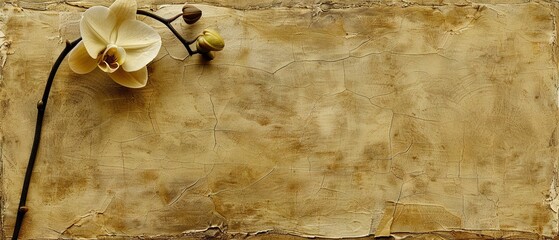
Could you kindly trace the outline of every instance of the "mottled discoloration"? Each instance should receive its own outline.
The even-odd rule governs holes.
[[[299,235],[331,238],[413,234],[421,239],[514,237],[527,238],[557,235],[557,217],[550,205],[556,197],[551,189],[557,174],[557,83],[555,9],[552,4],[541,2],[522,4],[476,4],[458,1],[410,1],[394,3],[338,0],[326,3],[283,1],[277,5],[267,1],[222,1],[218,4],[251,10],[243,11],[197,4],[205,15],[194,25],[176,23],[179,31],[190,38],[207,27],[216,28],[226,40],[226,48],[211,62],[202,62],[199,56],[178,60],[186,54],[168,31],[152,20],[144,20],[162,34],[164,49],[149,67],[150,77],[147,87],[137,90],[121,88],[100,71],[77,76],[64,64],[57,75],[45,120],[45,126],[28,202],[29,209],[21,236],[28,238],[103,238],[113,236],[160,236],[164,238],[196,238],[299,239]],[[59,39],[76,38],[78,13],[39,12],[28,8],[68,9],[68,5],[106,4],[101,1],[74,1],[39,5],[21,0],[24,10],[7,6],[6,37],[12,41],[0,85],[0,149],[2,164],[3,231],[6,238],[12,231],[19,191],[32,138],[36,102],[54,58],[63,47]],[[170,16],[182,8],[177,4],[158,9],[160,14]],[[145,0],[139,6],[172,2]]]

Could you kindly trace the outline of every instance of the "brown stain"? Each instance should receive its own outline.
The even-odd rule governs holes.
[[[157,189],[156,192],[155,192],[164,203],[169,204],[173,199],[175,197],[173,193],[167,186],[167,185],[161,183],[157,185]]]
[[[309,27],[311,29],[321,30],[325,29],[329,29],[329,34],[334,34],[341,35],[345,34],[344,28],[343,15],[339,14],[335,11],[326,11],[328,12],[323,12],[312,18],[314,18]]]
[[[381,143],[366,145],[363,150],[362,154],[364,159],[370,161],[389,158],[389,149],[388,142],[385,142]]]
[[[555,20],[554,14],[543,10],[547,7],[536,4],[531,4],[527,5],[522,13],[521,17],[525,19],[524,22],[530,22],[532,23],[530,27],[525,29],[528,33],[532,33],[539,32],[543,34],[545,31],[542,30],[549,28],[549,24]],[[544,35],[547,35],[543,38],[547,40],[548,38],[547,34]]]
[[[0,100],[0,116],[4,116],[7,112],[9,107],[10,107],[10,99],[6,99],[3,94],[2,96],[4,96],[1,98],[4,98]],[[2,82],[0,82],[0,88],[3,87],[1,86]]]
[[[262,126],[266,126],[270,124],[271,122],[270,118],[266,116],[260,116],[259,118],[258,116],[256,121]]]
[[[243,224],[242,223],[240,220],[230,220],[228,223],[228,227],[232,230],[234,231],[238,229],[242,229]]]
[[[145,184],[148,183],[152,183],[157,180],[159,179],[159,170],[144,170],[139,174],[140,176],[140,181]]]
[[[545,204],[539,203],[540,204],[535,204],[534,203],[533,208],[530,209],[534,211],[527,216],[527,217],[535,231],[539,233],[543,232],[544,225],[545,226],[549,226],[549,223],[554,220],[552,220],[552,215],[550,211],[549,210],[549,206]]]
[[[300,191],[304,184],[298,181],[292,180],[287,183],[287,191],[291,193],[296,193]]]
[[[242,60],[246,59],[250,56],[249,54],[251,51],[252,50],[248,47],[244,47],[244,46],[240,48],[239,52],[238,59]]]
[[[445,126],[442,126],[438,123],[434,123],[414,118],[413,112],[410,116],[406,115],[398,114],[394,116],[392,131],[393,133],[392,144],[393,154],[400,152],[400,154],[397,159],[404,158],[416,162],[421,162],[430,157],[436,152],[443,152],[444,150],[438,142],[445,141],[439,132],[445,131]],[[413,103],[414,106],[417,103]]]
[[[292,119],[296,117],[296,113],[291,107],[281,106],[276,107],[276,104],[280,104],[280,100],[268,100],[256,99],[252,101],[242,100],[234,105],[242,107],[237,111],[241,113],[243,118],[256,123],[255,125],[246,126],[246,130],[258,135],[239,134],[232,132],[224,132],[225,135],[235,142],[241,145],[252,145],[251,151],[257,151],[264,159],[281,164],[287,164],[294,163],[300,159],[302,155],[311,153],[316,146],[316,136],[317,138],[316,128],[296,124],[292,123]],[[279,95],[274,97],[268,97],[271,99],[280,97]]]
[[[310,150],[311,150],[309,145],[307,144],[305,144],[298,140],[293,140],[291,141],[289,146],[292,151],[292,152],[297,153],[304,153]]]
[[[362,173],[384,173],[389,172],[390,163],[388,143],[378,143],[374,144],[366,145],[363,147],[362,154],[358,161],[352,163],[353,171],[353,175],[358,185],[362,185]]]
[[[379,6],[373,6],[366,8],[361,8],[353,9],[354,14],[362,16],[357,19],[353,18],[351,15],[341,14],[343,18],[344,30],[349,33],[358,32],[363,32],[369,36],[369,37],[376,38],[386,35],[397,30],[400,24],[397,11],[395,8]]]
[[[50,202],[55,202],[62,201],[66,198],[78,193],[85,191],[88,184],[88,180],[83,177],[85,176],[79,173],[76,173],[68,175],[66,174],[52,177],[42,183],[49,188],[42,189],[42,194],[45,199]]]
[[[446,30],[454,29],[474,23],[479,16],[486,8],[479,6],[472,6],[470,7],[459,7],[453,8],[449,11],[444,14],[444,22],[446,26]]]
[[[345,85],[347,89],[356,92],[369,96],[381,95],[383,93],[388,95],[376,97],[373,102],[381,106],[392,107],[396,105],[400,107],[399,101],[394,100],[406,100],[399,97],[407,87],[408,75],[400,66],[404,64],[402,59],[395,54],[387,53],[381,53],[361,58],[351,58],[344,60],[345,74]],[[383,76],[381,77],[374,77],[376,76]]]
[[[244,205],[242,209],[241,214],[244,216],[250,217],[251,216],[256,216],[261,218],[262,216],[263,215],[259,215],[258,212],[257,208],[250,207],[247,203],[247,205]]]
[[[260,177],[262,173],[254,169],[249,165],[240,164],[242,165],[236,165],[230,168],[226,173],[226,174],[221,176],[221,177],[211,184],[211,188],[213,192],[218,191],[222,189],[234,189],[249,185],[254,182]]]
[[[222,90],[230,93],[227,94],[232,94],[234,100],[230,102],[231,111],[235,111],[239,113],[241,117],[259,124],[256,126],[266,127],[284,123],[292,117],[296,116],[296,112],[293,108],[293,104],[289,103],[295,101],[286,98],[280,94],[274,93],[267,82],[247,82],[241,87],[233,87],[223,86],[227,88]]]
[[[212,200],[214,204],[215,208],[215,209],[218,213],[226,218],[229,218],[236,213],[236,209],[238,209],[237,205],[226,200],[229,200],[225,198],[216,197],[212,197]]]
[[[455,17],[452,19],[446,19],[444,15],[442,14],[440,10],[433,8],[428,8],[417,6],[413,6],[404,10],[403,16],[406,20],[416,24],[424,25],[428,25],[432,24],[434,26],[440,26],[446,22],[451,22]],[[435,25],[434,24],[439,24]]]
[[[118,199],[113,200],[107,209],[105,216],[104,214],[105,226],[113,229],[117,232],[122,232],[127,231],[128,227],[126,217],[131,208],[127,204],[124,199],[116,198]]]
[[[445,166],[441,166],[438,162],[430,161],[432,160],[426,160],[428,161],[426,165],[426,172],[430,182],[436,182],[441,179],[445,178],[445,176],[447,173]]]
[[[525,178],[527,181],[529,185],[538,185],[542,183],[542,182],[546,182],[549,181],[545,178],[549,176],[548,173],[551,171],[545,168],[546,165],[544,163],[537,161],[529,161],[525,166],[527,171],[526,172],[527,177]]]
[[[469,201],[465,203],[464,210],[468,215],[475,216],[479,213],[479,205],[478,207],[479,202],[475,201]]]
[[[287,16],[283,16],[287,19],[291,19],[289,21],[275,22],[265,21],[265,19],[270,19],[276,16],[281,13],[274,11],[268,11],[264,12],[253,14],[253,18],[243,18],[238,21],[243,26],[247,26],[242,30],[247,33],[252,33],[249,35],[256,35],[265,39],[268,38],[285,42],[291,42],[293,38],[293,34],[292,33],[300,31],[300,25],[309,24],[305,21],[302,21],[303,17],[310,15],[308,11],[302,12],[304,11],[294,12],[291,13]],[[276,31],[270,31],[271,28],[276,29]]]
[[[186,128],[195,129],[200,129],[207,126],[207,121],[204,121],[200,119],[185,119],[187,120],[183,121],[182,126]]]
[[[358,186],[359,189],[363,189],[364,188],[363,183],[364,185],[363,173],[358,171],[355,171],[352,176],[352,181],[354,184],[354,185]]]
[[[95,182],[98,181],[90,176],[95,176],[95,168],[86,166],[84,163],[80,170],[78,166],[70,165],[70,167],[63,167],[69,164],[60,159],[56,159],[46,166],[46,170],[43,175],[38,176],[41,180],[35,183],[43,187],[39,187],[40,194],[47,203],[61,202],[65,199],[83,192],[87,191],[88,187],[92,186],[95,187]],[[67,161],[72,161],[69,159],[64,159]]]
[[[344,162],[344,156],[342,152],[338,151],[326,151],[322,152],[316,152],[312,154],[315,158],[320,160],[320,162],[324,162],[325,164],[325,172],[331,174],[336,174],[347,165]]]
[[[441,40],[441,35],[450,32],[459,32],[466,27],[470,27],[484,24],[477,21],[484,13],[486,7],[475,5],[471,6],[457,7],[438,7],[428,8],[421,6],[415,6],[409,7],[404,10],[402,15],[407,21],[411,22],[412,29],[421,29],[421,33],[416,36],[422,39],[423,45],[422,47],[424,51],[431,51],[438,48]],[[406,46],[399,46],[403,48],[398,51],[405,51]]]
[[[25,31],[21,31],[21,29],[31,29],[36,26],[33,26],[30,21],[25,21],[26,16],[24,15],[16,15],[14,16],[9,17],[11,18],[7,18],[7,24],[6,22],[7,29],[6,36],[10,36],[11,39],[28,39],[27,34],[29,33]]]
[[[479,157],[476,162],[477,166],[478,169],[482,169],[488,167],[491,163],[489,159],[485,158]]]
[[[445,184],[443,188],[444,193],[451,195],[457,195],[461,193],[463,189],[462,190],[461,185],[452,183],[454,184]]]
[[[482,183],[481,183],[479,187],[479,193],[482,195],[487,196],[491,196],[495,193],[493,189],[494,185],[495,187],[495,182],[490,181],[486,181]]]
[[[427,192],[428,188],[428,184],[426,181],[419,177],[416,177],[413,181],[413,185],[412,192],[415,194],[424,194]]]

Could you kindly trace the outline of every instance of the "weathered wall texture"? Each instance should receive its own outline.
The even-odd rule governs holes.
[[[189,39],[207,27],[216,28],[226,40],[226,48],[211,62],[202,62],[199,56],[185,58],[186,52],[162,24],[146,19],[163,37],[163,49],[150,67],[150,81],[143,90],[122,89],[99,70],[87,75],[73,74],[65,63],[58,73],[47,110],[42,141],[28,200],[29,211],[22,232],[24,238],[139,236],[177,236],[212,229],[204,234],[273,233],[295,236],[346,237],[402,235],[429,233],[450,238],[462,230],[465,236],[528,237],[554,236],[558,232],[557,113],[556,4],[543,2],[438,2],[332,1],[327,4],[287,1],[225,1],[216,6],[196,5],[205,12],[201,21],[191,26],[178,22],[174,23]],[[2,235],[11,236],[20,190],[33,135],[36,108],[49,70],[66,40],[78,37],[77,22],[83,9],[75,6],[108,5],[108,1],[22,1],[4,4],[2,15],[2,77],[0,81],[0,148],[2,168]],[[181,4],[159,5],[178,1],[140,1],[140,6],[155,10],[168,17],[180,11]]]

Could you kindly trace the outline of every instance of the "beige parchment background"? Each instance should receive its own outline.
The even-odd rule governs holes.
[[[476,237],[486,236],[538,238],[558,233],[557,164],[557,95],[556,28],[557,3],[538,1],[326,1],[252,1],[214,0],[194,1],[205,14],[196,25],[173,23],[189,39],[208,27],[217,29],[226,40],[226,48],[211,62],[203,62],[199,56],[190,57],[164,26],[150,19],[143,19],[160,33],[164,43],[158,57],[149,65],[150,77],[147,87],[136,91],[120,87],[99,70],[84,76],[72,73],[65,62],[59,70],[48,105],[39,155],[34,171],[22,237],[27,239],[48,238],[172,237],[243,236],[265,239],[274,236],[308,237],[419,236],[455,237],[459,234]],[[95,5],[109,5],[111,1],[29,1],[2,2],[1,24],[0,147],[2,170],[2,236],[10,237],[32,138],[36,113],[35,104],[41,95],[49,70],[67,40],[79,36],[78,21],[85,8]],[[168,17],[180,12],[182,1],[142,0],[138,6]]]

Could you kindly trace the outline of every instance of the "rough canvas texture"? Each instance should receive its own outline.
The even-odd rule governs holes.
[[[139,237],[158,237],[194,239],[208,237],[266,239],[283,239],[391,236],[427,239],[468,238],[548,238],[558,234],[557,121],[558,96],[556,43],[557,3],[514,1],[418,1],[400,2],[378,1],[250,1],[216,0],[197,5],[205,13],[199,22],[190,26],[178,21],[173,24],[189,40],[210,26],[222,33],[227,45],[210,63],[198,56],[188,57],[185,49],[161,23],[140,17],[160,33],[164,42],[158,57],[148,65],[150,77],[146,87],[135,91],[121,87],[99,70],[82,76],[72,72],[65,61],[57,74],[45,116],[42,140],[27,202],[29,209],[20,235],[26,239]],[[10,238],[33,135],[37,103],[51,67],[67,40],[79,37],[78,21],[86,6],[109,5],[111,1],[20,1],[2,4],[0,44],[0,139],[2,235]],[[181,11],[182,3],[172,0],[142,0],[139,6],[170,17]]]

